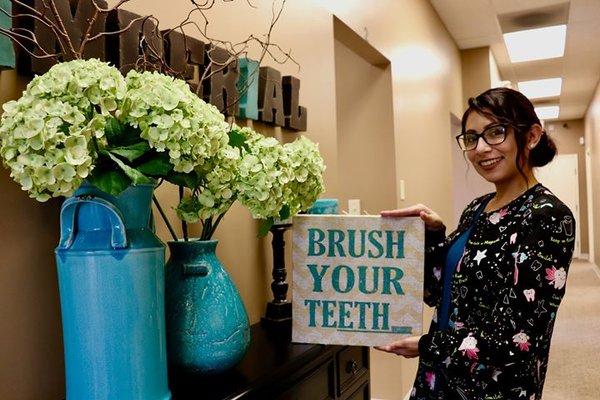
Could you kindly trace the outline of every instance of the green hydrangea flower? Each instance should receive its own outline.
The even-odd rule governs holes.
[[[325,170],[324,162],[318,150],[319,145],[302,136],[293,142],[283,146],[288,158],[289,166],[291,169],[293,177],[289,181],[284,190],[287,195],[286,203],[290,209],[290,215],[296,215],[298,212],[305,211],[310,208],[324,190],[323,174]]]
[[[192,92],[185,81],[154,72],[144,72],[130,71],[126,78],[127,92],[118,116],[122,121],[140,129],[142,138],[147,139],[151,147],[160,152],[168,152],[174,171],[188,173],[197,168],[206,168],[206,164],[228,143],[228,125],[216,107],[205,102]]]
[[[73,61],[57,64],[43,75],[34,77],[19,100],[7,102],[3,106],[4,112],[0,121],[0,153],[6,166],[10,169],[11,175],[31,196],[39,201],[45,201],[52,197],[69,196],[93,170],[93,139],[102,145],[106,118],[115,111],[126,90],[125,80],[117,69],[99,60],[91,59]]]

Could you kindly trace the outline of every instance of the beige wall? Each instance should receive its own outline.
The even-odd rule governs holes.
[[[369,43],[390,60],[392,93],[395,178],[406,181],[406,199],[401,201],[396,186],[396,204],[390,199],[386,207],[403,206],[423,201],[434,209],[447,221],[452,217],[452,188],[451,147],[449,112],[460,115],[463,109],[460,53],[429,2],[421,0],[382,0],[375,3],[354,0],[340,1],[303,0],[289,1],[272,38],[285,49],[292,49],[292,54],[301,66],[300,70],[292,63],[281,65],[268,61],[284,74],[292,74],[301,79],[300,103],[308,108],[308,137],[318,142],[328,167],[326,173],[327,197],[343,197],[338,156],[338,122],[336,116],[336,76],[332,12],[363,37],[366,31]],[[7,177],[2,182],[4,195],[0,208],[20,218],[3,231],[11,233],[10,240],[3,241],[2,265],[13,265],[10,270],[3,268],[3,284],[7,289],[0,291],[0,302],[3,306],[1,342],[14,350],[3,364],[0,399],[57,399],[64,389],[58,303],[52,250],[58,238],[56,203],[41,206],[27,199]],[[226,217],[217,234],[220,243],[218,253],[240,291],[252,323],[259,321],[270,294],[271,249],[268,239],[256,239],[257,225],[243,208],[236,206]],[[260,7],[254,10],[241,2],[219,2],[209,14],[211,35],[234,41],[243,39],[250,33],[264,33],[271,15],[270,1],[254,1]],[[416,360],[405,361],[387,354],[373,353],[373,397],[390,400],[403,398],[413,382]],[[127,5],[134,12],[157,15],[165,28],[184,19],[189,4],[188,0],[137,0]],[[157,191],[165,208],[173,207],[176,197],[174,190],[164,186]],[[291,133],[257,124],[256,129],[289,142]],[[157,221],[160,237],[169,240],[164,223]],[[30,257],[35,248],[37,264]],[[15,84],[9,72],[8,84]],[[13,90],[6,94],[14,97],[17,91]],[[24,251],[28,252],[28,259],[21,257]],[[426,328],[430,313],[426,313]]]
[[[578,158],[578,174],[580,213],[579,221],[580,229],[580,241],[581,253],[589,253],[588,226],[588,210],[586,180],[585,147],[579,141],[585,134],[585,126],[583,118],[576,120],[570,120],[550,122],[544,126],[549,135],[557,144],[558,154],[577,154]]]
[[[587,197],[588,201],[588,211],[590,239],[589,244],[590,248],[589,251],[591,260],[596,262],[600,251],[600,236],[595,227],[600,226],[600,212],[595,212],[596,206],[600,204],[600,174],[597,172],[600,171],[600,86],[598,86],[592,101],[589,106],[584,119],[585,123],[585,150],[587,158],[586,166],[588,174],[588,193]]]

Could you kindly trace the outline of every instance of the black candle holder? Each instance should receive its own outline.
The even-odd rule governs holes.
[[[287,300],[287,294],[289,286],[286,281],[287,273],[285,263],[285,246],[284,233],[293,225],[290,223],[283,223],[273,225],[270,230],[273,237],[272,241],[273,257],[273,264],[271,289],[273,294],[273,300],[267,303],[266,313],[260,322],[267,328],[291,334],[292,310],[292,303]]]

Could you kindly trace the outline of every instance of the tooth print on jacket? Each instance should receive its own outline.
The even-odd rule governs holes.
[[[429,332],[422,337],[419,343],[420,356],[418,372],[410,398],[418,400],[443,399],[494,400],[499,399],[540,400],[547,368],[549,348],[557,310],[565,292],[568,268],[572,257],[575,239],[575,223],[571,211],[543,185],[536,184],[501,209],[482,213],[475,223],[451,282],[450,318],[449,329],[437,330],[437,314],[433,318]],[[480,205],[493,197],[493,192],[472,201],[463,212],[457,230],[446,237],[444,232],[426,231],[425,275],[424,302],[438,310],[441,304],[442,279],[447,251],[450,244],[471,226],[473,217]]]

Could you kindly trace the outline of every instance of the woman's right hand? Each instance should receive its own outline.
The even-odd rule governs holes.
[[[402,217],[419,216],[425,223],[426,229],[432,231],[438,231],[444,229],[445,227],[441,218],[438,214],[423,204],[417,204],[412,206],[394,210],[387,210],[381,211],[380,215],[383,217]]]

